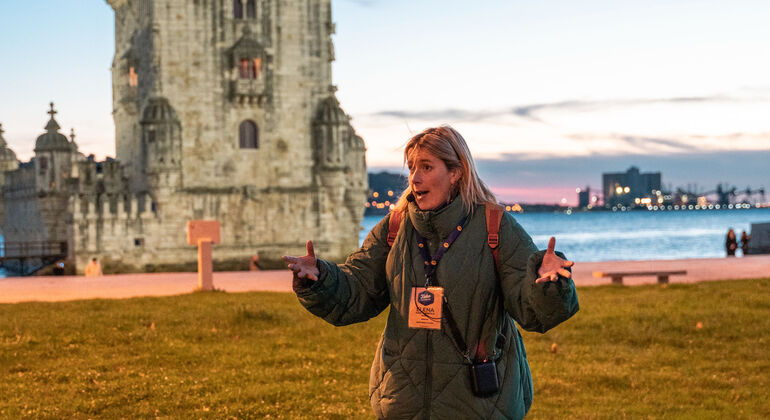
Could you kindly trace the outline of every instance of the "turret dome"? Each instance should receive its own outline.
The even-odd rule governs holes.
[[[46,132],[38,137],[35,144],[35,152],[44,151],[71,151],[71,146],[66,136],[57,131],[61,128],[54,118],[54,115],[58,112],[55,111],[53,102],[50,103],[51,109],[48,113],[51,117],[46,126],[45,125]]]
[[[3,136],[4,131],[0,123],[0,163],[10,161],[14,162],[18,162],[17,156],[14,151],[9,148]]]
[[[315,119],[315,124],[343,124],[348,123],[350,119],[342,109],[339,102],[334,95],[331,95],[320,102]]]
[[[163,123],[174,122],[178,122],[177,114],[169,102],[165,97],[154,97],[149,99],[147,104],[143,110],[141,124]]]

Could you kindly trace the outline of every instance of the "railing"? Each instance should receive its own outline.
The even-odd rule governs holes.
[[[0,259],[5,260],[9,259],[30,258],[55,257],[59,256],[64,258],[67,254],[67,242],[53,241],[38,241],[36,242],[8,242],[0,244]]]

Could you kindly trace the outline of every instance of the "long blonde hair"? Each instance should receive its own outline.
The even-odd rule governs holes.
[[[497,204],[497,199],[487,186],[480,178],[477,172],[474,161],[466,142],[459,132],[447,125],[433,128],[429,128],[411,138],[404,149],[404,164],[408,163],[410,157],[422,149],[442,160],[450,171],[456,169],[460,174],[458,181],[454,184],[452,194],[460,194],[467,212],[471,214],[476,205],[490,203]],[[407,198],[411,193],[411,181],[401,195],[393,211],[405,211],[408,203]]]

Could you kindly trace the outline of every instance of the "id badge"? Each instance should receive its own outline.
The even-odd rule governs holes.
[[[441,324],[443,295],[443,287],[413,287],[411,293],[408,324],[409,328],[433,329],[437,330],[441,328]]]

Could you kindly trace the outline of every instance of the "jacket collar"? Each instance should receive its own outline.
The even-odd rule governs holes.
[[[408,202],[408,211],[411,222],[416,230],[424,237],[429,240],[436,239],[442,240],[448,237],[463,217],[467,214],[465,210],[463,201],[459,193],[450,203],[436,210],[420,210],[414,202]]]

